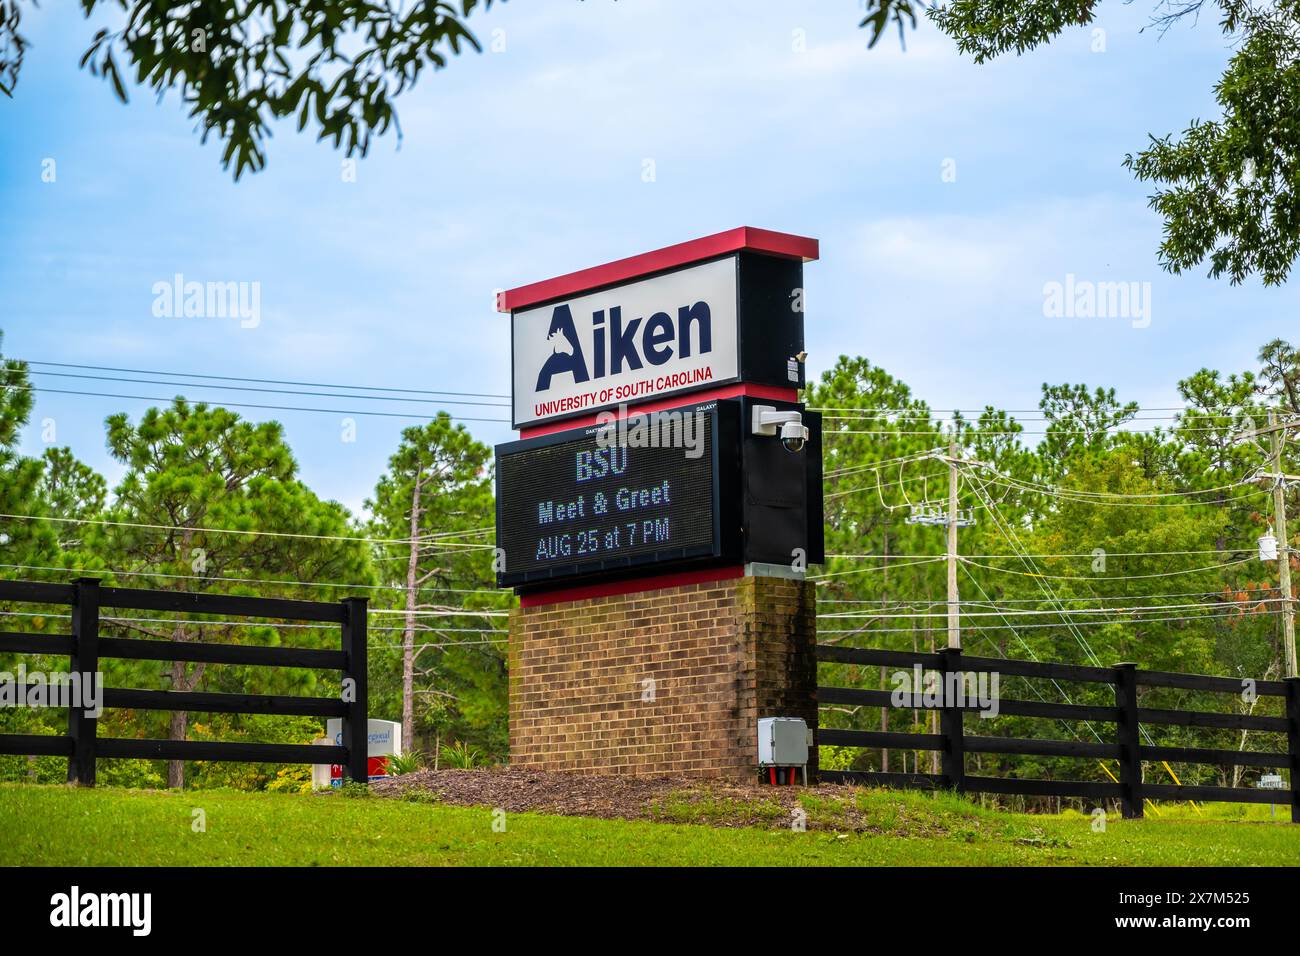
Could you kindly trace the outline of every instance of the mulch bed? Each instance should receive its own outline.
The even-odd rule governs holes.
[[[376,796],[409,799],[422,792],[433,795],[440,802],[452,805],[498,807],[513,813],[523,812],[629,820],[664,820],[667,801],[678,807],[697,803],[724,810],[707,814],[699,822],[728,827],[763,825],[789,827],[789,814],[798,804],[799,794],[808,792],[804,787],[768,787],[763,785],[678,777],[591,776],[575,772],[544,771],[507,767],[467,770],[458,769],[428,770],[387,778],[370,786]],[[819,797],[850,790],[839,786],[817,787]]]

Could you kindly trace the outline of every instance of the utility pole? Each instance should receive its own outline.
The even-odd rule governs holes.
[[[923,503],[919,512],[914,508],[913,513],[905,519],[905,523],[935,526],[942,525],[946,527],[948,647],[960,650],[960,605],[957,581],[958,560],[957,537],[959,527],[974,524],[973,514],[963,515],[958,508],[958,484],[961,465],[984,465],[973,459],[962,459],[959,455],[959,445],[954,441],[949,444],[947,456],[935,455],[935,460],[947,461],[949,474],[948,500],[946,512],[940,507]],[[933,651],[933,636],[931,640]]]
[[[957,570],[958,496],[958,447],[956,442],[950,442],[948,455],[949,475],[947,526],[947,590],[948,612],[948,648],[961,649]],[[1294,644],[1289,645],[1294,651]]]
[[[1284,661],[1287,677],[1297,677],[1297,667],[1295,633],[1295,606],[1291,584],[1290,569],[1290,553],[1285,502],[1286,479],[1282,465],[1283,429],[1277,420],[1276,412],[1270,409],[1269,420],[1272,457],[1273,503],[1275,532],[1278,539],[1279,585],[1282,601],[1284,640]]]

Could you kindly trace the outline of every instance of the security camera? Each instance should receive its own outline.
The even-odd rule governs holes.
[[[798,453],[802,451],[808,438],[809,431],[807,427],[797,422],[787,422],[781,425],[780,434],[782,444],[786,451],[792,453]]]
[[[752,408],[751,430],[753,435],[779,437],[784,448],[791,453],[797,453],[803,450],[809,436],[809,430],[802,422],[801,412],[794,410],[778,410],[772,406],[756,405]]]

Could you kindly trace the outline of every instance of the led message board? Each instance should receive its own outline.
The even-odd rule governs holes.
[[[497,545],[503,552],[504,568],[497,573],[499,586],[517,586],[664,563],[720,557],[724,548],[720,494],[735,481],[731,463],[719,470],[719,447],[735,443],[735,408],[726,407],[721,438],[717,402],[628,418],[611,427],[591,426],[497,446]]]

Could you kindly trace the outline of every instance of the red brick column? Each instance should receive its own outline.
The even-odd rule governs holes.
[[[509,664],[511,764],[600,774],[679,775],[749,779],[756,768],[756,723],[759,716],[799,716],[816,726],[815,600],[811,583],[780,578],[749,577],[518,609],[511,615]]]

